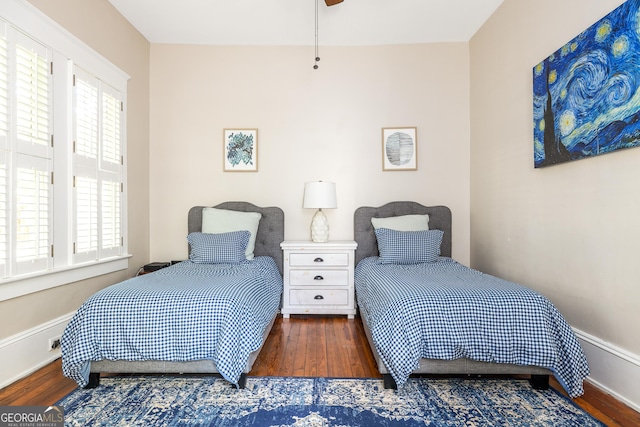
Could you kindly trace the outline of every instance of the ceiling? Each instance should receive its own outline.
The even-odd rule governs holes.
[[[315,24],[316,1],[318,9],[318,44],[326,46],[355,46],[468,41],[504,0],[347,0],[330,7],[326,6],[324,0],[108,0],[150,43],[225,45],[315,45]]]

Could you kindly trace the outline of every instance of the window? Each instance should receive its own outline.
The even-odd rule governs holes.
[[[125,182],[126,178],[124,149],[126,140],[124,132],[127,76],[28,4],[17,0],[3,0],[0,10],[0,301],[9,298],[114,271],[127,267]]]

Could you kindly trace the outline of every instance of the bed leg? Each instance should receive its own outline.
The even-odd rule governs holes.
[[[99,372],[97,373],[90,373],[89,378],[89,380],[87,384],[84,388],[86,389],[90,389],[98,387],[100,383],[100,374]]]
[[[548,390],[549,386],[549,375],[531,375],[530,382],[533,389],[538,390]]]
[[[383,374],[383,385],[385,389],[392,389],[397,390],[397,385],[395,381],[391,375],[389,374]]]
[[[247,377],[245,373],[242,373],[238,381],[238,389],[245,389]]]

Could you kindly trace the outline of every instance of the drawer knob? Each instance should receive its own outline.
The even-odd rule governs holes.
[[[318,257],[314,259],[314,262],[319,263],[324,262],[323,258],[319,257]]]
[[[323,276],[319,275],[318,275],[314,277],[314,280],[320,281],[324,279]]]
[[[321,300],[325,298],[321,295],[317,295],[313,298],[316,300]]]

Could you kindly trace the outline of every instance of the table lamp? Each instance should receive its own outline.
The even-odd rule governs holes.
[[[327,242],[329,238],[329,226],[328,221],[321,209],[326,209],[337,208],[336,193],[336,188],[335,183],[331,182],[317,181],[305,183],[303,202],[303,208],[308,208],[319,209],[313,217],[311,225],[311,238],[313,242]]]

